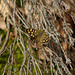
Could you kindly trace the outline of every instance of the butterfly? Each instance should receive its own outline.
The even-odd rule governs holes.
[[[49,37],[46,33],[45,31],[40,30],[32,28],[27,28],[29,29],[25,29],[25,33],[30,37],[30,40],[38,45],[38,47],[42,47],[42,46],[47,44],[49,41]]]

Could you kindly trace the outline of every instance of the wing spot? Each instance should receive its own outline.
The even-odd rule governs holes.
[[[33,33],[32,31],[31,33]]]
[[[36,34],[36,29],[35,32]]]
[[[42,41],[45,42],[45,40]]]
[[[34,33],[34,30],[33,31]]]
[[[27,32],[30,33],[30,31]]]
[[[32,31],[32,28],[29,30]]]
[[[33,34],[30,35],[33,36]]]
[[[34,38],[34,35],[33,36]]]

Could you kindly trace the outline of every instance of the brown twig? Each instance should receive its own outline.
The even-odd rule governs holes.
[[[8,42],[10,33],[10,24],[8,24],[8,29],[5,41],[2,47],[0,53],[0,57],[3,53],[3,51],[4,53],[6,49],[5,48]]]

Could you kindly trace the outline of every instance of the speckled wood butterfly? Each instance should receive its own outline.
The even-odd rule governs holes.
[[[49,36],[43,31],[37,29],[31,28],[27,28],[29,29],[25,29],[25,34],[26,32],[29,36],[32,42],[33,41],[35,42],[33,43],[39,44],[37,45],[41,46],[48,43],[49,41]]]

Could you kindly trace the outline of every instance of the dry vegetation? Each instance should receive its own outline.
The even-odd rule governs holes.
[[[3,75],[75,75],[75,1],[73,0],[0,0],[0,74]],[[26,27],[27,28],[32,28],[40,30],[44,30],[46,32],[50,39],[48,45],[44,46],[43,46],[37,50],[37,46],[36,45],[34,49],[32,46],[32,44],[30,38],[25,32]],[[41,37],[40,35],[38,39],[42,38]]]

